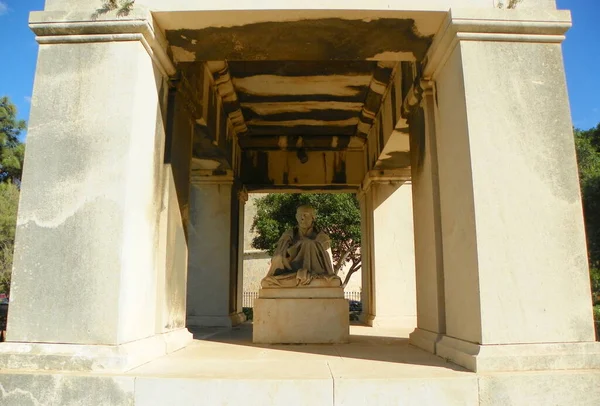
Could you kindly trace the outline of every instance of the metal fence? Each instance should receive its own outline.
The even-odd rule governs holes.
[[[344,293],[344,297],[349,300],[358,301],[360,302],[361,300],[361,292],[359,291],[345,291]]]
[[[259,292],[255,291],[249,291],[251,292],[244,291],[243,294],[243,305],[241,306],[248,308],[252,308],[254,303],[254,299],[258,298]]]
[[[255,291],[243,291],[243,307],[252,308],[254,304],[254,300],[259,297],[259,292]],[[344,291],[344,297],[349,300],[357,301],[361,301],[361,291]]]

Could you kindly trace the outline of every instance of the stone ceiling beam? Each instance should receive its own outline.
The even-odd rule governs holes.
[[[248,131],[236,91],[233,85],[227,61],[209,61],[205,63],[213,78],[216,89],[221,99],[222,105],[225,112],[228,116],[233,126],[235,131],[238,136],[243,135]]]
[[[291,151],[303,149],[310,151],[326,151],[330,150],[334,151],[347,150],[363,150],[365,143],[365,138],[347,135],[335,135],[327,136],[319,135],[289,136],[255,135],[251,136],[241,137],[238,139],[240,147],[245,150],[284,150]]]
[[[367,137],[381,108],[384,96],[387,94],[390,83],[394,75],[398,74],[397,69],[398,64],[395,62],[379,62],[371,80],[369,85],[369,89],[362,110],[359,123],[357,127],[357,136]]]

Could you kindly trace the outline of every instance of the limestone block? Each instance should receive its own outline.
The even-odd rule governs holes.
[[[313,298],[344,298],[344,293],[342,288],[333,288],[321,287],[317,288],[307,287],[301,287],[297,288],[267,288],[259,290],[259,298],[304,298],[308,299]]]
[[[254,360],[248,363],[240,363],[238,359],[227,361],[207,361],[202,363],[211,367],[207,373],[181,374],[172,377],[136,376],[135,397],[135,405],[146,406],[179,405],[235,405],[258,406],[299,406],[312,405],[327,406],[332,405],[333,395],[333,386],[329,369],[325,363],[291,363],[286,361]]]
[[[367,229],[365,233],[364,244],[368,252],[366,261],[368,269],[362,277],[368,279],[363,285],[363,292],[368,292],[367,303],[363,305],[367,323],[373,326],[415,328],[416,324],[415,260],[411,184],[403,181],[391,182],[371,181],[363,197],[363,213]]]
[[[457,46],[436,78],[440,134],[437,138],[439,165],[447,332],[449,336],[483,344],[502,344],[594,341],[594,334],[584,231],[574,145],[560,44],[514,42],[466,41]],[[511,74],[506,73],[504,63],[511,60]]]
[[[439,186],[438,163],[436,143],[435,108],[433,89],[428,88],[423,93],[425,129],[424,145],[418,145],[417,137],[411,137],[413,155],[411,169],[415,247],[416,290],[418,331],[425,331],[439,333],[445,331],[445,323],[442,236],[439,201]],[[411,335],[411,341],[418,340],[418,346],[432,352],[435,347],[436,334],[425,335]]]
[[[562,406],[587,405],[591,406],[600,404],[600,370],[595,370],[538,372],[482,374],[478,374],[479,390],[479,406],[530,405],[551,405]]]
[[[476,372],[502,371],[560,370],[593,369],[600,369],[600,342],[562,343],[549,343],[506,345],[481,345],[445,336],[436,344],[436,353],[442,357]]]
[[[157,285],[157,333],[185,327],[186,314],[186,292],[188,251],[186,238],[181,216],[175,183],[170,165],[166,165],[164,184],[163,207],[161,215],[161,230],[164,236],[159,243],[161,255],[165,261],[165,267],[159,269]]]
[[[191,186],[190,201],[190,219],[188,228],[189,236],[188,284],[187,289],[187,325],[191,327],[210,326],[218,326],[229,327],[238,323],[240,319],[239,313],[230,307],[234,298],[230,297],[232,293],[232,285],[239,285],[238,277],[233,272],[237,267],[237,263],[233,263],[234,249],[233,240],[237,241],[237,235],[232,215],[232,187],[231,179],[229,183],[197,183]]]
[[[357,379],[339,378],[335,379],[334,400],[334,406],[393,405],[419,406],[428,405],[461,406],[474,406],[478,404],[477,381],[475,377],[447,377],[435,379],[434,377],[411,377],[411,379],[396,379],[392,377],[376,379]]]
[[[107,43],[40,45],[33,96],[17,228],[13,281],[7,333],[9,341],[54,342],[81,344],[118,344],[151,336],[156,330],[156,291],[157,269],[165,264],[158,262],[159,221],[164,137],[159,92],[164,83],[146,50],[139,41]]]
[[[343,343],[349,341],[349,318],[348,301],[341,298],[314,298],[310,299],[294,298],[278,298],[274,299],[258,298],[254,304],[253,343],[295,343],[299,344],[318,343]]]
[[[55,373],[51,374],[33,373],[15,374],[3,372],[0,375],[0,404],[5,406],[44,405],[70,405],[77,406],[81,405],[108,406],[134,406],[134,388],[135,376],[86,376]]]
[[[176,329],[163,334],[159,334],[143,339],[116,346],[106,345],[86,345],[7,342],[0,345],[0,370],[79,371],[123,372],[180,349],[190,344],[193,338],[191,333],[186,329]]]

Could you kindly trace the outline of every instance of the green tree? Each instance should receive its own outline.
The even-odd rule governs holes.
[[[10,285],[17,214],[17,210],[19,198],[19,188],[22,171],[24,152],[24,146],[19,139],[20,134],[26,127],[25,121],[17,119],[17,109],[7,96],[0,97],[0,293],[9,293]]]
[[[0,183],[0,293],[9,293],[12,267],[16,224],[18,203],[19,199],[19,190],[15,184],[6,182]]]
[[[594,317],[596,321],[597,337],[600,338],[600,215],[600,123],[597,127],[584,131],[575,129],[575,142],[577,155],[584,216],[588,250],[592,295],[594,303]]]
[[[590,268],[600,268],[600,124],[596,129],[586,130],[588,131],[575,130],[575,138],[583,206],[590,264]]]
[[[251,244],[254,248],[268,251],[272,256],[278,240],[285,231],[297,225],[295,217],[297,207],[304,204],[311,204],[317,211],[316,227],[328,234],[331,240],[334,269],[337,274],[344,264],[351,263],[350,267],[343,283],[344,287],[352,275],[361,268],[361,257],[360,253],[361,237],[360,212],[358,200],[354,194],[308,194],[270,194],[256,200],[257,213],[253,221],[252,230],[258,233]]]
[[[24,146],[19,140],[19,136],[26,127],[25,120],[17,120],[17,111],[16,107],[7,96],[0,97],[0,181],[7,181],[9,182],[20,181],[24,154]]]

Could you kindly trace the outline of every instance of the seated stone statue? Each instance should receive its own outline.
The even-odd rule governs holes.
[[[318,230],[313,226],[316,215],[314,207],[304,205],[297,208],[296,217],[298,226],[284,232],[279,240],[267,275],[260,283],[263,288],[275,287],[316,286],[337,287],[341,286],[341,280],[335,274],[328,250],[330,246],[330,238],[323,232]]]

